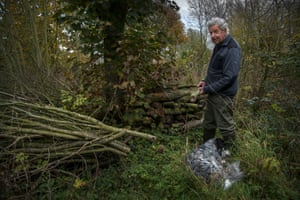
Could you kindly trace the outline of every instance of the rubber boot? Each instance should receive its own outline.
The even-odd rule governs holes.
[[[210,139],[214,138],[216,133],[216,129],[204,129],[203,132],[203,143],[204,143]]]
[[[225,145],[225,149],[230,150],[233,152],[234,150],[235,152],[235,143],[234,145],[235,139],[235,132],[229,132],[231,133],[225,132],[227,133],[222,133],[222,130],[221,132],[223,136],[223,138]]]

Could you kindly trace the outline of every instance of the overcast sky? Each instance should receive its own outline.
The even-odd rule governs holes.
[[[179,12],[181,16],[181,19],[185,25],[186,30],[188,28],[195,28],[195,29],[197,28],[196,24],[195,19],[192,18],[189,13],[189,6],[187,0],[175,0],[175,1],[180,8]]]

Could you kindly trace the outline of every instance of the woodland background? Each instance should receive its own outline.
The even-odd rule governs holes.
[[[180,19],[179,8],[175,1],[161,0],[92,0],[88,1],[54,0],[0,0],[0,95],[1,99],[0,148],[0,169],[1,199],[43,198],[56,199],[240,199],[299,199],[299,122],[300,46],[300,0],[233,0],[223,1],[187,0],[191,13],[198,25],[198,29],[186,29]],[[235,101],[235,114],[238,133],[238,151],[236,157],[240,160],[247,177],[228,191],[206,184],[198,177],[194,177],[184,164],[185,154],[201,141],[201,122],[205,96],[197,96],[195,85],[204,77],[211,52],[207,47],[207,32],[205,24],[213,15],[228,19],[231,34],[240,44],[244,54],[239,79],[240,89]],[[46,153],[55,148],[55,153]],[[193,123],[187,129],[188,122]],[[70,142],[75,146],[69,147]]]

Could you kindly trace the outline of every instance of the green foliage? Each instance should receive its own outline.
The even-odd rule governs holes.
[[[49,179],[45,179],[36,192],[31,195],[35,198],[42,198],[93,199],[184,199],[192,200],[197,199],[271,199],[298,199],[299,193],[297,190],[297,177],[292,177],[298,172],[293,172],[288,169],[288,160],[281,158],[280,154],[274,151],[274,144],[277,139],[269,132],[265,132],[256,126],[260,120],[251,118],[243,114],[239,114],[239,123],[246,123],[250,129],[242,129],[238,130],[237,149],[233,159],[241,160],[241,166],[245,176],[241,181],[236,183],[225,192],[220,185],[212,184],[205,184],[202,178],[195,176],[185,163],[186,153],[196,145],[200,143],[201,134],[199,131],[189,132],[188,135],[180,135],[168,136],[157,133],[152,133],[158,136],[159,140],[154,143],[148,142],[141,140],[131,140],[129,144],[133,150],[128,157],[120,160],[121,161],[102,169],[99,173],[95,174],[91,170],[87,169],[85,174],[74,177],[66,176],[52,177]],[[247,118],[247,122],[242,120]]]
[[[79,107],[80,107],[87,103],[87,98],[80,94],[74,97],[67,91],[66,90],[62,90],[61,93],[61,101],[63,105],[64,105],[66,109],[75,110]]]
[[[108,100],[104,93],[104,87],[107,83],[104,77],[103,67],[103,63],[87,63],[70,70],[69,80],[71,84],[71,92],[64,90],[61,94],[62,104],[68,109],[93,115],[102,120],[109,113],[108,119],[123,117],[122,121],[129,116],[123,116],[126,112],[127,107],[134,104],[138,97],[142,96],[146,93],[154,90],[165,85],[168,81],[174,64],[174,59],[168,45],[168,39],[165,33],[159,28],[158,24],[151,24],[150,19],[146,19],[140,23],[136,23],[126,27],[124,34],[124,40],[119,42],[118,54],[122,59],[118,60],[123,67],[116,70],[120,79],[118,83],[113,84],[110,89],[114,93]],[[114,99],[122,97],[122,105],[116,104]],[[116,117],[113,110],[120,110]]]
[[[297,178],[290,174],[298,175],[290,164],[300,161],[295,161],[294,153],[295,155],[300,153],[297,149],[293,149],[293,153],[289,155],[291,147],[290,141],[294,141],[299,144],[299,136],[292,134],[286,134],[286,132],[282,126],[283,121],[281,121],[281,125],[274,129],[273,125],[283,119],[276,118],[276,113],[266,115],[265,113],[253,115],[247,112],[239,115],[238,122],[241,127],[243,127],[240,132],[238,146],[240,149],[237,156],[243,159],[242,165],[247,172],[247,178],[249,182],[249,186],[255,196],[260,196],[264,199],[276,199],[280,197],[280,199],[297,199],[297,195],[300,194],[296,192]],[[265,191],[270,191],[270,193],[266,193]],[[272,115],[272,120],[269,120]]]
[[[177,45],[177,49],[176,66],[176,70],[178,73],[178,82],[185,84],[195,84],[205,77],[207,67],[211,53],[208,49],[205,43],[203,35],[199,31],[195,30],[188,30],[187,34],[188,40],[184,43]]]
[[[121,80],[125,81],[125,83],[130,83],[123,86],[131,94],[136,95],[131,92],[138,91],[141,89],[145,91],[153,90],[155,88],[162,85],[170,76],[171,69],[174,62],[172,58],[172,52],[169,51],[168,39],[166,33],[162,30],[160,28],[158,24],[152,24],[149,18],[140,23],[136,23],[127,28],[124,36],[126,39],[122,41],[119,51],[119,55],[126,58],[123,62],[123,69],[119,72]]]
[[[26,171],[30,166],[28,161],[28,157],[30,157],[22,152],[17,154],[16,155],[15,160],[17,164],[16,168],[15,169],[15,173],[18,173],[20,171],[24,171],[22,170]]]
[[[218,185],[206,185],[201,178],[194,176],[185,164],[185,156],[188,151],[201,142],[201,132],[197,130],[186,134],[169,136],[164,134],[155,133],[160,139],[154,143],[129,139],[132,151],[129,156],[112,165],[102,168],[76,165],[58,169],[53,173],[46,172],[37,180],[31,179],[17,186],[7,184],[2,168],[11,164],[0,162],[0,184],[8,187],[1,188],[0,198],[39,199],[262,199],[299,199],[299,112],[300,108],[299,97],[299,55],[300,43],[298,6],[282,5],[286,1],[278,1],[277,7],[267,3],[270,9],[238,8],[244,4],[236,5],[237,10],[231,13],[231,32],[242,46],[244,56],[240,79],[241,90],[237,100],[240,112],[236,114],[238,131],[237,151],[234,159],[241,160],[242,170],[246,175],[243,180],[235,184],[226,192]],[[2,82],[14,91],[16,86],[22,88],[17,90],[38,98],[42,97],[49,102],[59,96],[64,107],[104,119],[109,114],[112,120],[118,118],[113,110],[121,110],[124,122],[142,116],[143,109],[131,114],[126,108],[135,103],[137,98],[171,80],[179,82],[197,82],[202,76],[210,55],[199,32],[188,31],[189,41],[184,44],[175,46],[171,41],[177,41],[176,29],[169,32],[168,27],[162,26],[159,20],[162,15],[155,14],[155,9],[151,11],[151,1],[127,1],[129,6],[126,25],[121,34],[123,38],[114,42],[118,43],[116,50],[119,56],[111,62],[120,66],[115,72],[119,79],[110,88],[113,92],[111,98],[106,98],[103,89],[109,82],[110,77],[104,69],[103,61],[105,32],[113,24],[109,21],[108,0],[100,1],[62,1],[71,3],[65,7],[70,16],[59,11],[60,21],[70,22],[64,27],[64,36],[51,17],[53,1],[44,1],[33,2],[38,6],[32,6],[30,1],[5,2],[0,24],[3,30],[0,50]],[[17,166],[9,175],[18,177],[18,173],[33,168],[42,169],[48,162],[44,160],[38,160],[36,166],[29,166],[29,156],[21,152],[11,157]],[[56,90],[56,79],[62,76],[68,80],[69,90]],[[112,101],[119,94],[125,95],[122,102],[123,109]],[[57,51],[57,36],[60,44],[66,47],[68,51]],[[72,67],[64,74],[66,63],[70,59]],[[81,169],[85,174],[77,174],[76,167]],[[51,21],[51,27],[47,26],[47,20]],[[173,38],[167,37],[173,33]],[[189,137],[190,145],[186,142]],[[267,13],[255,13],[262,11]]]

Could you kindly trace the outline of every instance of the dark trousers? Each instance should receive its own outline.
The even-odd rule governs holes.
[[[228,147],[232,145],[235,139],[235,129],[233,115],[233,102],[232,98],[220,95],[214,94],[212,95],[208,95],[205,113],[204,116],[204,125],[203,123],[204,130],[203,141],[205,142],[210,139],[214,137],[215,137],[216,131],[218,128],[222,136],[225,143]]]

